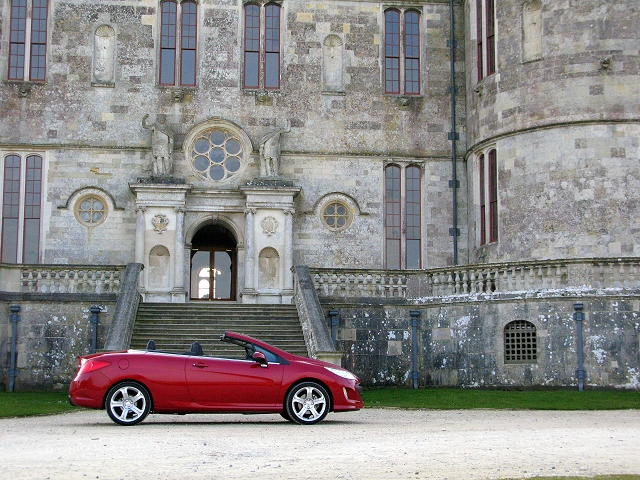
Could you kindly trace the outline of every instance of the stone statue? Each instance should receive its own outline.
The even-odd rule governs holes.
[[[283,133],[290,132],[290,122],[286,119],[284,127],[280,127],[264,136],[261,140],[259,149],[260,159],[260,177],[276,177],[279,175],[280,159],[280,146],[281,136]]]
[[[160,123],[148,124],[146,121],[149,116],[147,113],[142,120],[142,127],[152,132],[153,176],[167,176],[171,175],[173,165],[172,158],[174,141],[172,133],[164,123]]]

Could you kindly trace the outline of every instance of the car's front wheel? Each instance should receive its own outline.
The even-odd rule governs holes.
[[[150,410],[150,395],[145,387],[135,382],[122,382],[112,387],[107,395],[105,405],[108,415],[115,423],[127,426],[136,424],[145,419]]]
[[[326,416],[330,409],[330,398],[326,389],[321,385],[315,382],[303,382],[294,386],[289,392],[285,401],[285,407],[288,418],[296,423],[308,425],[317,423],[323,420]]]

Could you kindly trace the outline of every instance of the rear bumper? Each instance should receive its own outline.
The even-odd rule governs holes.
[[[106,392],[110,385],[110,381],[106,376],[99,372],[92,372],[91,374],[76,376],[70,384],[69,395],[69,400],[72,405],[79,407],[98,409],[103,408],[103,400]]]

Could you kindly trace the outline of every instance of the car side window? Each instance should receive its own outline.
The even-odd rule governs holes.
[[[268,363],[279,363],[278,357],[276,355],[269,351],[261,347],[257,346],[253,345],[254,352],[260,352],[264,354],[266,358]]]

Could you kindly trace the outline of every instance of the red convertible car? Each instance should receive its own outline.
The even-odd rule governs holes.
[[[204,413],[278,413],[288,420],[300,424],[315,424],[324,419],[328,412],[356,411],[363,407],[360,393],[359,379],[349,371],[326,362],[293,355],[251,337],[231,332],[221,335],[221,341],[226,342],[238,350],[237,358],[221,358],[205,356],[199,343],[195,341],[190,351],[184,354],[156,351],[152,341],[146,350],[135,350],[99,353],[78,357],[78,372],[70,385],[69,399],[73,405],[88,408],[105,409],[112,420],[121,425],[133,425],[142,421],[150,412],[169,414]]]

